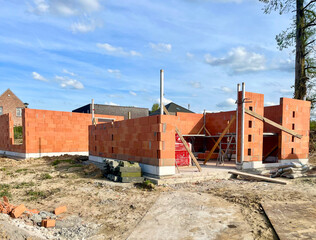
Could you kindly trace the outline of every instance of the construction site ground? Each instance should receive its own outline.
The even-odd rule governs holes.
[[[55,228],[46,229],[42,227],[33,226],[28,218],[14,219],[4,214],[0,214],[0,239],[120,239],[266,239],[278,239],[262,208],[261,203],[276,201],[284,204],[288,203],[301,205],[305,203],[315,204],[316,194],[316,178],[311,176],[287,181],[290,183],[286,185],[242,179],[230,179],[226,176],[226,172],[221,172],[218,176],[204,181],[179,183],[175,184],[169,183],[158,186],[147,184],[114,183],[103,178],[100,169],[91,164],[85,164],[76,157],[68,156],[23,160],[19,161],[0,156],[0,196],[8,196],[11,203],[15,205],[24,204],[29,209],[36,209],[40,211],[52,211],[56,207],[66,204],[68,211],[62,215],[62,220],[58,221]],[[315,165],[315,158],[311,158],[311,163]],[[294,231],[304,230],[297,227]]]

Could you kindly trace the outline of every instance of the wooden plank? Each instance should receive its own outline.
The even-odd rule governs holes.
[[[200,129],[197,134],[200,134],[204,127],[204,124]]]
[[[273,126],[279,129],[300,139],[302,138],[302,135],[297,134],[296,132],[287,128],[286,128],[279,124],[273,121],[258,114],[250,110],[245,108],[245,112],[250,115],[256,118]]]
[[[178,129],[176,126],[175,129],[176,132],[179,136],[186,149],[194,162],[200,173],[202,170],[197,160],[194,155],[191,151],[187,143],[183,137],[181,133]]]
[[[315,239],[316,233],[316,202],[311,199],[311,201],[297,200],[293,199],[290,201],[283,202],[281,201],[264,201],[261,205],[265,213],[270,221],[280,240],[286,240],[309,239]]]
[[[278,144],[277,144],[263,157],[263,161],[268,157],[269,157],[274,150],[278,148]]]
[[[234,115],[230,122],[221,134],[217,141],[204,161],[204,164],[206,164],[206,163],[210,158],[214,152],[215,150],[218,146],[218,145],[222,139],[228,131],[230,127],[235,120],[236,119],[236,115]]]
[[[179,136],[186,149],[194,162],[200,173],[202,170],[197,160],[194,155],[191,151],[187,143],[183,137],[181,133],[178,129],[176,126],[175,129],[176,132]],[[162,104],[164,111],[167,114],[165,115],[170,115],[170,114],[164,105],[165,104]]]
[[[170,114],[166,108],[164,104],[163,105],[162,103],[163,109],[166,115],[170,115]]]
[[[204,124],[204,128],[208,135],[211,136],[210,132],[209,132],[205,126]]]
[[[258,180],[269,181],[267,182],[277,183],[285,185],[288,183],[285,181],[279,180],[272,178],[267,177],[259,175],[258,175],[247,173],[242,172],[238,171],[229,171],[228,173],[235,175],[238,175],[251,178]]]

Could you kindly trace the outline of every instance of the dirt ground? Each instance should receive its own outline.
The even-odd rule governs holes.
[[[92,165],[84,165],[77,157],[64,156],[60,157],[33,159],[19,161],[11,159],[0,157],[0,197],[8,196],[11,203],[15,205],[24,204],[29,209],[37,209],[41,211],[53,211],[55,207],[66,204],[68,211],[62,215],[62,219],[54,229],[46,229],[32,226],[31,221],[26,218],[14,220],[6,216],[0,216],[0,239],[7,239],[126,239],[162,193],[171,192],[188,192],[204,194],[209,194],[240,207],[242,215],[251,228],[252,239],[272,239],[276,238],[275,234],[260,205],[264,201],[276,200],[283,202],[289,202],[316,201],[316,177],[311,177],[289,180],[291,184],[285,185],[236,179],[224,180],[218,179],[205,182],[190,183],[171,185],[157,186],[152,189],[150,185],[140,185],[116,183],[108,181],[102,178],[101,170]],[[311,161],[315,163],[315,158]]]

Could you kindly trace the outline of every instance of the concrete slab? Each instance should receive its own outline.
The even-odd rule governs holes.
[[[280,240],[312,239],[316,239],[316,202],[278,202],[273,201],[261,203],[265,212],[273,226]]]
[[[250,227],[245,220],[242,215],[239,207],[220,198],[215,197],[209,194],[205,194],[188,192],[169,192],[161,194],[155,203],[142,220],[136,227],[127,239],[130,240],[152,239],[150,240],[184,239],[188,240],[219,239],[245,239],[253,239]]]

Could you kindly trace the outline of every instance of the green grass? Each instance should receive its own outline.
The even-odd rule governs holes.
[[[70,159],[66,159],[64,160],[55,160],[52,162],[52,166],[56,166],[61,163],[65,163],[74,164],[75,162],[75,161]]]
[[[26,191],[26,195],[29,196],[28,200],[31,201],[32,201],[36,200],[40,198],[43,199],[47,197],[47,195],[44,191],[40,191],[28,190],[30,191]]]
[[[6,197],[11,198],[12,196],[10,192],[9,193],[10,187],[10,185],[6,184],[0,184],[0,197],[8,196]]]
[[[25,172],[29,170],[27,169],[19,169],[15,171],[17,173],[21,172]]]
[[[26,188],[35,186],[35,183],[33,182],[22,182],[20,183],[19,183],[13,186],[13,188],[18,189]]]
[[[8,169],[4,168],[0,168],[0,171],[6,171]]]
[[[41,180],[43,180],[52,179],[52,176],[50,174],[46,173],[45,174],[41,174],[41,178],[40,176]]]
[[[14,127],[14,139],[23,139],[23,130],[22,126],[18,126]]]

